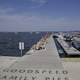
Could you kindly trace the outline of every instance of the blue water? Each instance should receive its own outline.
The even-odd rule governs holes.
[[[23,54],[24,56],[26,52],[29,51],[33,44],[36,44],[42,37],[43,36],[44,36],[46,32],[38,32],[40,33],[32,32],[0,32],[0,55],[3,56],[20,56],[19,43],[19,42],[23,41],[21,42],[24,42],[24,47],[25,49],[23,50]]]

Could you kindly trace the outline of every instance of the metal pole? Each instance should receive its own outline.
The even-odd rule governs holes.
[[[21,44],[21,58],[22,56],[22,42]]]
[[[22,56],[22,48],[21,50],[21,58]]]
[[[23,54],[24,46],[24,42],[19,42],[19,43],[20,55],[22,58]]]

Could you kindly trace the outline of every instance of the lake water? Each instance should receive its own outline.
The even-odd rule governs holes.
[[[19,43],[20,42],[24,42],[24,46],[23,55],[29,50],[31,50],[29,49],[33,46],[32,45],[37,43],[42,37],[43,36],[47,33],[45,32],[0,32],[0,55],[5,56],[20,56]]]

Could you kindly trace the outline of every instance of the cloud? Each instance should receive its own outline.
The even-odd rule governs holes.
[[[31,6],[31,8],[37,8],[41,7],[47,3],[49,1],[47,0],[30,0],[34,3],[38,5]]]
[[[4,9],[0,8],[0,14],[5,14],[10,13],[15,11],[14,8],[8,8]]]
[[[32,2],[42,3],[46,3],[48,1],[46,0],[32,0]]]
[[[5,1],[5,2],[4,1],[0,1],[0,2],[2,2],[0,3],[0,8],[13,8],[19,11],[21,10],[22,11],[22,10],[28,10],[29,9],[30,10],[31,9],[32,10],[33,8],[39,8],[43,6],[48,2],[48,0],[9,0],[9,1]],[[1,4],[1,3],[3,3]]]
[[[13,10],[12,9],[8,9],[4,10],[5,9],[1,10],[0,9],[0,13],[4,13],[2,14],[0,14],[0,31],[38,31],[36,30],[41,31],[39,30],[43,31],[54,30],[52,31],[57,30],[74,30],[72,29],[76,30],[74,29],[79,29],[80,25],[80,20],[76,21],[72,21],[71,19],[71,21],[68,19],[64,17],[56,18],[56,19],[45,16],[43,17],[44,16],[31,15],[25,12],[25,15],[24,13],[18,14],[7,14],[8,10],[9,12]]]

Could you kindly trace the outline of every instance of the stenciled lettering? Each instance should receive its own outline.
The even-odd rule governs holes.
[[[24,69],[20,69],[19,72],[20,73],[24,73],[26,71]]]
[[[36,80],[37,77],[32,77],[32,80]]]
[[[27,70],[27,73],[33,73],[33,70]]]
[[[16,71],[17,73],[17,69],[11,69],[11,72],[15,73]]]

